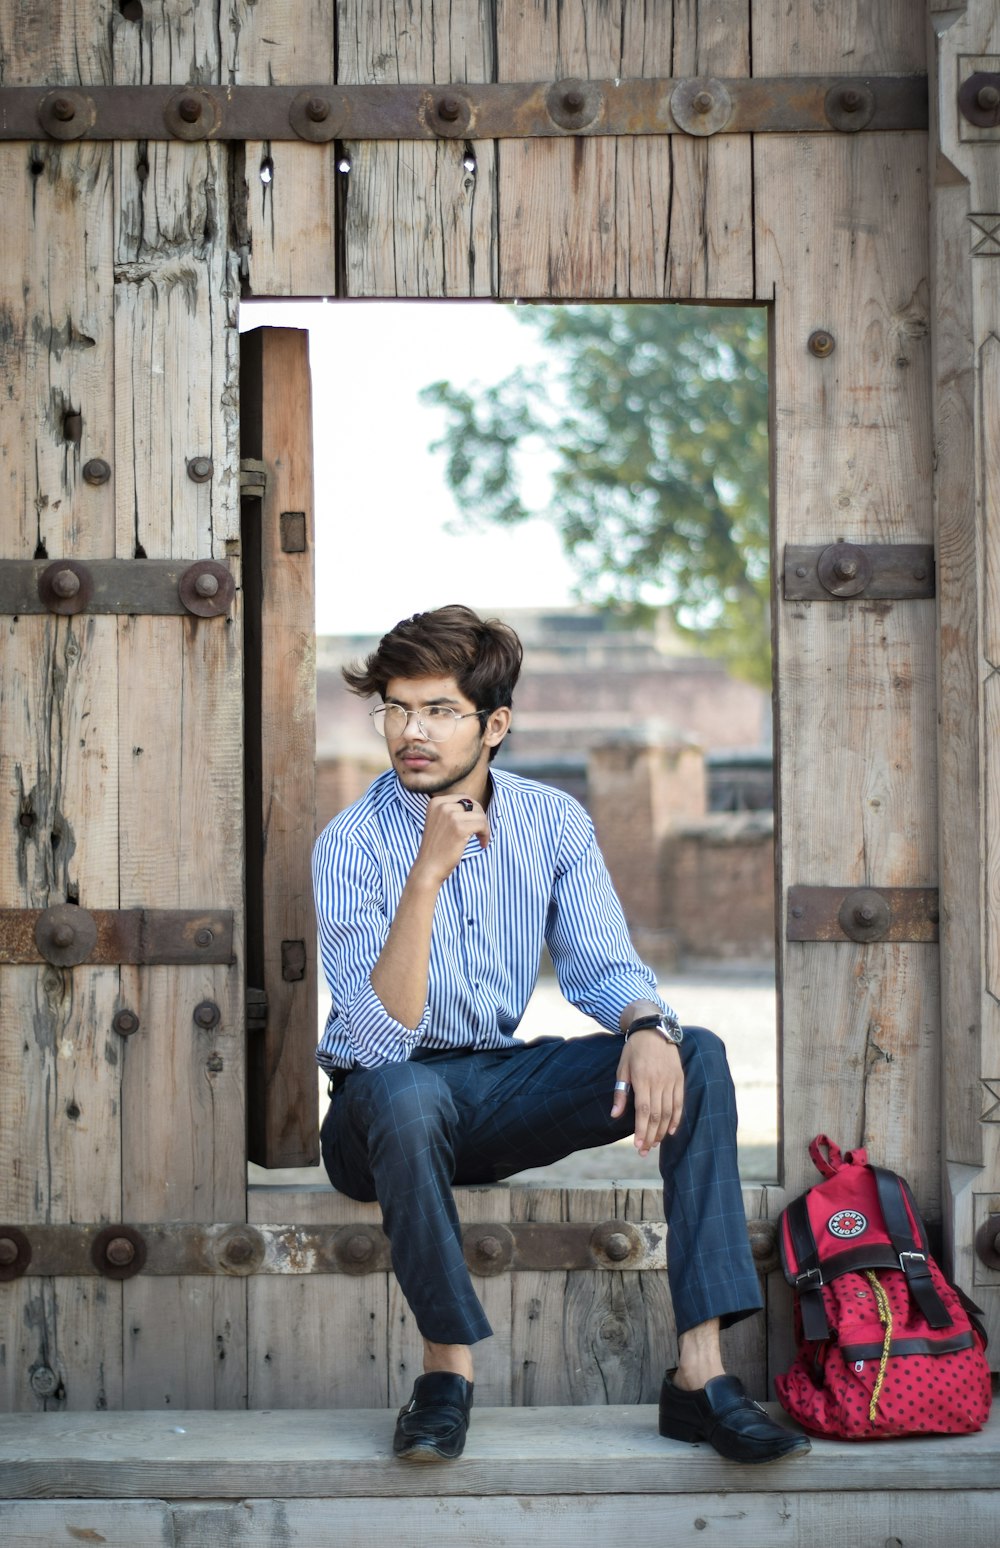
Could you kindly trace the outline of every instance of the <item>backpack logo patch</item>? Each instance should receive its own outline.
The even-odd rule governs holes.
[[[868,1223],[866,1216],[859,1211],[851,1209],[843,1209],[837,1211],[828,1222],[828,1229],[835,1236],[841,1239],[848,1239],[857,1237],[867,1229]]]

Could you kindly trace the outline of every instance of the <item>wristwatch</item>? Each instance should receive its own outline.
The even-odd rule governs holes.
[[[683,1040],[683,1030],[677,1021],[662,1013],[642,1015],[630,1023],[623,1034],[625,1042],[636,1031],[648,1029],[655,1030],[672,1044],[679,1045]]]

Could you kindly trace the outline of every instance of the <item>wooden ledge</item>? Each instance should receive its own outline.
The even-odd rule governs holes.
[[[706,1445],[690,1446],[658,1438],[654,1406],[475,1410],[465,1456],[455,1464],[425,1467],[401,1464],[390,1457],[394,1413],[387,1410],[73,1413],[21,1414],[0,1416],[0,1497],[8,1499],[320,1499],[431,1497],[751,1494],[1000,1491],[1000,1409],[983,1432],[969,1437],[933,1437],[862,1444],[817,1440],[807,1458],[761,1467],[729,1464]]]

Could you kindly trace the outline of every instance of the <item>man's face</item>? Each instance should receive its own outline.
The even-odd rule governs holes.
[[[440,794],[453,788],[485,784],[490,748],[501,740],[509,722],[509,711],[494,711],[484,734],[474,704],[462,693],[453,677],[427,677],[423,678],[394,678],[386,686],[385,705],[397,705],[406,710],[419,710],[434,707],[451,710],[465,718],[458,720],[449,739],[437,742],[426,736],[417,723],[417,715],[408,716],[405,730],[394,735],[387,731],[386,741],[394,769],[402,784],[408,789],[428,795]]]

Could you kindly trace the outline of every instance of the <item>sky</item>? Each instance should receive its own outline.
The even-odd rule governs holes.
[[[462,522],[445,480],[443,455],[428,450],[444,429],[444,414],[419,402],[420,388],[443,377],[459,387],[498,380],[516,367],[543,358],[534,332],[518,322],[513,305],[465,302],[400,301],[243,302],[240,311],[241,330],[259,326],[303,327],[309,330],[314,418],[317,633],[382,633],[403,616],[454,601],[494,613],[517,607],[573,606],[573,571],[553,526],[541,519],[513,529],[448,532],[448,524]]]

